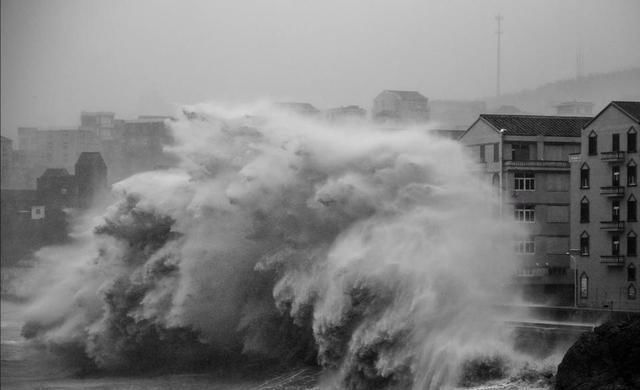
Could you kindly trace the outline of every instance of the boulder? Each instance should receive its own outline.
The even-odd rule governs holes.
[[[632,318],[620,321],[609,321],[598,327],[592,332],[583,334],[569,349],[558,367],[556,379],[556,390],[589,390],[593,389],[606,390],[623,390],[640,389],[640,315]]]

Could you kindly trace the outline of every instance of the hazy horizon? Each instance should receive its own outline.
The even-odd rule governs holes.
[[[576,76],[576,54],[581,47],[585,75],[640,67],[640,39],[640,1],[496,1],[347,1],[303,2],[291,0],[273,1],[162,1],[2,0],[1,133],[13,137],[18,126],[77,126],[81,110],[114,111],[121,119],[147,114],[171,114],[177,105],[208,101],[240,102],[266,99],[310,102],[320,109],[356,103],[369,111],[373,97],[383,89],[418,90],[430,99],[477,99],[495,95],[496,69],[496,14],[502,14],[502,93],[509,93]]]

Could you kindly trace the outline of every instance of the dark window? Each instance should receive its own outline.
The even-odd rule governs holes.
[[[530,223],[535,223],[535,206],[533,205],[519,204],[514,206],[514,216],[516,221]]]
[[[589,237],[588,233],[584,232],[583,232],[580,237],[580,255],[583,256],[589,256]]]
[[[589,135],[588,144],[588,154],[591,155],[597,155],[597,136],[594,131]]]
[[[627,151],[630,152],[636,152],[637,150],[637,134],[635,130],[636,129],[631,128],[627,134]]]
[[[627,185],[630,186],[636,186],[637,184],[637,168],[635,163],[632,159],[627,166]]]
[[[620,236],[616,234],[613,234],[611,240],[611,254],[614,256],[619,256],[620,254]]]
[[[620,147],[620,138],[619,134],[612,134],[612,151],[619,151]]]
[[[590,170],[588,165],[584,164],[581,168],[580,177],[580,188],[589,188],[590,184]]]
[[[535,191],[535,173],[515,173],[514,178],[514,190],[519,191]]]
[[[630,232],[627,236],[627,256],[636,256],[637,254],[637,237],[635,233],[634,232]]]
[[[586,197],[581,200],[580,211],[580,222],[583,223],[589,222],[589,202],[587,198]]]
[[[529,145],[527,144],[512,144],[512,160],[517,161],[524,161],[529,160]]]
[[[633,195],[628,199],[627,204],[627,221],[630,222],[636,222],[637,220],[637,203]]]
[[[636,268],[634,264],[629,264],[629,266],[627,268],[627,281],[636,281]]]
[[[613,200],[612,203],[611,216],[612,214],[612,221],[616,221],[614,222],[620,221],[620,201],[618,200]]]
[[[493,161],[495,162],[499,162],[499,145],[498,143],[494,143],[493,146]]]
[[[486,162],[485,153],[485,145],[480,145],[480,162]]]
[[[580,277],[580,298],[584,298],[582,299],[588,298],[588,289],[589,279],[586,273],[582,273]]]
[[[612,186],[616,187],[620,186],[620,166],[613,166],[612,169]]]

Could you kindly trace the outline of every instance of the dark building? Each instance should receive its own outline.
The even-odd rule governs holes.
[[[100,153],[94,152],[82,152],[79,158],[75,165],[75,179],[77,187],[78,205],[81,208],[86,208],[106,194],[107,188],[107,167]]]
[[[1,143],[0,162],[1,174],[0,179],[2,188],[6,188],[9,184],[12,172],[13,162],[13,141],[6,137],[0,135]]]
[[[57,208],[74,207],[77,202],[77,189],[75,177],[69,173],[65,168],[48,168],[37,180],[37,190],[41,199],[45,199],[48,205]]]

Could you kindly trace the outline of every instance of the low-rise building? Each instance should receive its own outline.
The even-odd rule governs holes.
[[[460,142],[469,147],[478,161],[487,180],[497,188],[501,199],[501,213],[503,217],[512,218],[527,227],[528,234],[514,244],[514,261],[518,262],[518,272],[514,281],[524,292],[525,298],[534,302],[554,304],[572,304],[574,281],[570,268],[569,247],[570,226],[569,222],[570,198],[569,178],[570,174],[569,155],[580,150],[580,129],[590,121],[591,117],[574,117],[482,114],[460,138]]]
[[[594,102],[570,101],[567,102],[563,102],[555,106],[557,115],[566,115],[570,116],[581,115],[585,115],[590,116],[593,112]]]
[[[328,109],[324,112],[324,116],[329,122],[336,123],[359,121],[366,119],[366,110],[358,106],[354,105],[350,105],[348,106],[338,107],[336,108]]]
[[[637,244],[640,227],[638,220],[638,165],[640,161],[638,150],[638,133],[640,129],[640,102],[614,101],[608,105],[591,121],[585,125],[581,135],[581,150],[571,158],[571,188],[572,192],[571,211],[571,246],[575,263],[575,277],[578,281],[575,296],[576,304],[581,307],[606,308],[613,310],[640,310],[640,300],[637,295],[638,289],[637,268],[640,264]]]
[[[428,99],[417,91],[384,90],[375,97],[372,112],[373,120],[378,122],[415,123],[422,123],[429,120],[429,114]]]

